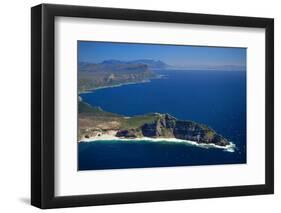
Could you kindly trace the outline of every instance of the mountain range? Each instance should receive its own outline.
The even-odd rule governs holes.
[[[79,92],[95,89],[101,87],[105,87],[118,85],[128,83],[132,83],[145,81],[158,76],[153,70],[160,69],[164,69],[169,66],[163,62],[158,60],[158,61],[146,59],[141,60],[128,61],[112,60],[106,60],[100,63],[96,63],[80,62],[78,65],[78,88]]]
[[[123,68],[127,68],[140,66],[145,65],[150,69],[164,69],[169,67],[169,65],[159,60],[144,59],[128,61],[115,60],[111,59],[112,60],[106,60],[99,63],[80,62],[79,65],[79,71],[86,71],[90,72],[97,71],[105,70],[105,71],[109,70],[113,71],[115,70],[117,71],[122,69]]]

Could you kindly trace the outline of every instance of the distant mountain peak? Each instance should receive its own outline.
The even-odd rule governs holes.
[[[160,60],[146,59],[141,59],[128,61],[124,61],[112,59],[108,59],[110,60],[105,60],[99,64],[113,65],[126,64],[143,64],[148,66],[149,68],[154,69],[164,69],[170,66]]]
[[[100,63],[103,64],[116,64],[125,63],[119,60],[109,59],[110,60],[105,60],[102,62]]]

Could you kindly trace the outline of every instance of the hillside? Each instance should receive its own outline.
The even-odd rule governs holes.
[[[81,140],[94,137],[98,137],[102,135],[110,134],[117,137],[124,138],[139,138],[143,137],[158,138],[175,138],[185,140],[194,141],[198,143],[203,143],[207,144],[212,143],[221,146],[225,146],[230,144],[229,141],[222,136],[218,134],[212,129],[205,125],[190,121],[179,120],[176,118],[168,114],[153,113],[139,116],[127,117],[104,111],[100,108],[91,106],[81,101],[79,104],[79,136],[78,140]]]
[[[144,59],[144,60],[125,61],[113,60],[107,60],[100,63],[94,63],[80,62],[78,65],[78,88],[79,92],[95,89],[95,88],[113,86],[121,84],[140,82],[149,80],[149,79],[157,77],[156,73],[151,70],[156,69],[163,69],[168,66],[164,62]]]

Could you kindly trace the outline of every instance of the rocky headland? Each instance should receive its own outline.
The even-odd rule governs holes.
[[[223,147],[230,145],[229,141],[221,135],[217,133],[211,128],[203,124],[200,124],[193,121],[180,120],[168,114],[153,113],[149,114],[131,117],[127,117],[120,115],[104,111],[98,107],[94,107],[80,100],[79,103],[79,132],[78,141],[91,140],[91,139],[96,140],[99,138],[104,138],[104,139],[112,137],[126,139],[152,138],[153,139],[160,138],[167,139],[172,138],[195,142],[199,144],[212,144]]]
[[[143,138],[160,139],[177,139],[196,142],[198,144],[212,144],[223,147],[232,144],[225,138],[206,125],[197,123],[193,121],[180,120],[168,114],[152,113],[138,116],[128,117],[105,111],[98,107],[92,106],[85,102],[78,96],[78,108],[79,112],[78,129],[78,141],[92,141],[100,139],[120,138],[125,139],[139,139]],[[90,63],[80,62],[78,65],[79,76],[78,74],[78,92],[81,93],[91,90],[133,83],[143,82],[157,77],[157,74],[151,70],[163,69],[170,66],[161,61],[148,60],[144,60],[127,61],[111,60],[107,60],[100,63]]]
[[[148,60],[122,61],[116,60],[107,60],[100,63],[96,63],[80,62],[78,65],[78,73],[79,71],[78,80],[78,91],[81,93],[89,90],[93,90],[99,88],[109,87],[124,84],[139,82],[147,81],[154,78],[156,78],[159,76],[152,70],[155,69],[164,68],[168,65],[160,61]]]

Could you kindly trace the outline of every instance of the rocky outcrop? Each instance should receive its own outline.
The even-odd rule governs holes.
[[[173,130],[176,124],[177,119],[167,114],[164,115],[160,115],[158,119],[154,122],[149,124],[145,124],[141,127],[142,133],[145,137],[174,137]]]
[[[186,121],[180,120],[168,114],[152,113],[138,116],[128,117],[104,111],[98,107],[94,107],[80,100],[79,103],[79,134],[78,139],[97,137],[101,135],[109,135],[124,138],[129,138],[129,139],[145,137],[154,138],[175,138],[185,140],[193,141],[206,144],[212,143],[221,146],[225,146],[230,144],[230,142],[222,136],[218,134],[208,126],[191,121]]]
[[[119,130],[116,136],[118,137],[133,138],[139,137],[141,136],[155,138],[159,137],[170,138],[175,138],[185,140],[195,141],[195,142],[208,144],[211,143],[221,146],[225,146],[230,144],[228,140],[218,134],[212,129],[204,125],[196,123],[192,121],[184,121],[178,120],[174,117],[168,114],[163,114],[158,117],[154,122],[150,123],[146,123],[142,125],[139,129],[123,130]]]
[[[177,121],[173,131],[175,138],[186,140],[194,141],[200,143],[207,143],[205,144],[211,143],[222,146],[228,145],[229,143],[227,140],[213,130],[204,125],[189,121]]]
[[[138,129],[130,129],[128,130],[119,130],[116,134],[117,137],[134,138],[141,137],[143,136],[140,130]]]

